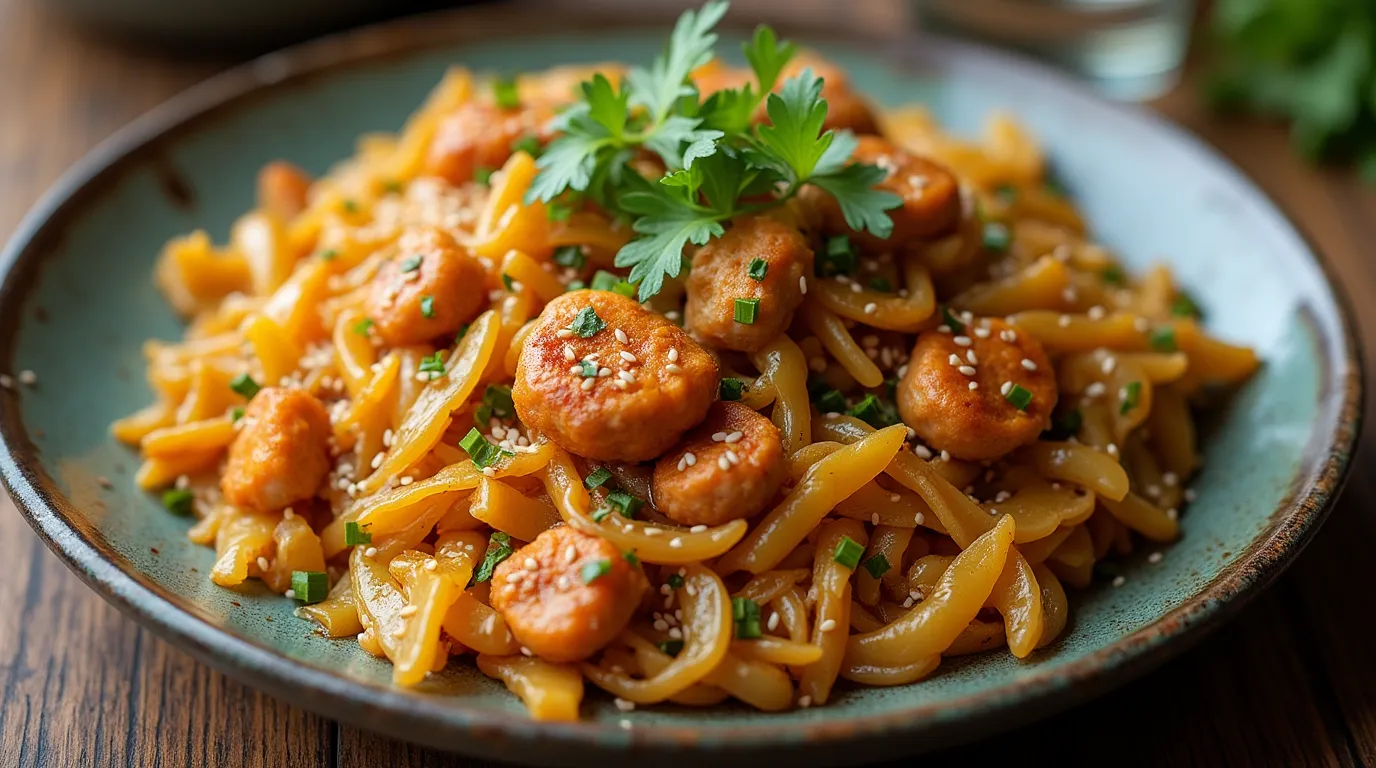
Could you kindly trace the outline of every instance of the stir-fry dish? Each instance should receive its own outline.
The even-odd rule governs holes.
[[[154,404],[114,425],[115,436],[142,451],[137,481],[173,512],[196,518],[189,537],[216,550],[212,582],[234,588],[253,580],[299,604],[298,616],[390,663],[395,684],[412,687],[448,664],[473,664],[520,696],[536,719],[575,720],[588,683],[609,693],[623,712],[662,702],[702,707],[733,698],[766,711],[825,704],[839,686],[905,685],[935,673],[945,657],[1000,649],[1027,660],[1071,622],[1067,589],[1112,588],[1100,561],[1146,547],[1145,569],[1162,558],[1200,462],[1192,411],[1257,368],[1256,356],[1205,334],[1197,306],[1162,266],[1131,276],[1096,243],[1030,137],[1009,118],[995,117],[978,143],[943,133],[922,108],[878,110],[835,65],[758,28],[737,67],[715,57],[721,2],[681,16],[663,53],[647,66],[575,66],[506,78],[453,69],[398,134],[363,136],[356,155],[316,179],[285,161],[261,169],[256,207],[237,220],[224,246],[199,231],[168,243],[155,280],[189,323],[183,341],[145,346]]]

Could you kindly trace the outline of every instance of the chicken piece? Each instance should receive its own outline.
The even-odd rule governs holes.
[[[471,256],[445,231],[437,228],[408,231],[398,242],[396,256],[383,265],[371,283],[364,307],[382,339],[391,346],[403,346],[450,336],[477,315],[486,298],[486,273],[481,264]]]
[[[611,292],[586,290],[566,293],[547,304],[521,350],[513,390],[514,406],[522,422],[575,454],[595,460],[637,462],[656,458],[705,416],[718,390],[718,369],[715,359],[678,327],[629,298]]]
[[[739,402],[716,402],[705,421],[687,434],[679,444],[656,463],[652,479],[653,501],[658,510],[680,524],[715,526],[756,515],[774,498],[787,473],[786,459],[779,429],[768,419]]]
[[[555,112],[550,105],[533,104],[506,111],[490,101],[471,101],[461,106],[441,120],[425,160],[425,172],[443,178],[456,185],[473,181],[480,168],[490,171],[501,168],[514,152],[514,145],[526,137],[533,137],[543,145],[552,137],[546,127]]]
[[[547,530],[494,569],[490,605],[500,613],[517,641],[535,656],[552,662],[569,663],[585,660],[622,632],[638,605],[646,582],[637,568],[610,542],[561,525]]]
[[[803,298],[802,279],[812,274],[814,257],[805,237],[795,228],[765,215],[739,218],[725,234],[701,247],[694,256],[687,282],[686,327],[711,347],[749,352],[762,348],[787,328]],[[750,323],[737,316],[737,299],[759,301]],[[757,260],[763,261],[763,268],[756,264],[754,274],[763,273],[759,280],[752,276],[752,265]],[[742,308],[748,317],[752,309]]]
[[[1001,320],[983,319],[954,331],[931,330],[920,333],[909,360],[907,371],[897,387],[897,404],[903,419],[931,449],[948,451],[952,457],[976,461],[996,459],[1035,439],[1048,427],[1058,396],[1055,372],[1040,344],[1024,331],[1019,331]],[[1022,411],[1009,398],[1018,398],[1024,390],[1031,397]]]
[[[230,448],[227,463],[221,479],[221,490],[227,502],[255,512],[271,512],[313,497],[328,473],[330,466],[329,441],[332,433],[328,413],[318,399],[303,390],[274,387],[260,389],[245,409],[241,428]]]
[[[880,239],[867,231],[855,232],[849,228],[838,203],[828,194],[816,188],[805,188],[807,204],[816,209],[824,231],[831,234],[848,234],[868,251],[889,251],[913,242],[936,239],[952,232],[960,221],[962,202],[958,183],[953,174],[939,164],[908,152],[879,136],[861,136],[852,155],[854,161],[879,166],[889,175],[874,188],[898,195],[902,200],[901,206],[886,211],[893,221],[893,231],[887,239]]]
[[[283,222],[292,220],[306,207],[311,180],[305,172],[290,162],[278,160],[268,163],[259,171],[257,183],[258,206]]]

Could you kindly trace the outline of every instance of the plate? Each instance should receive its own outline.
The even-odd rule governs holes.
[[[559,764],[655,759],[657,763],[748,762],[764,755],[798,764],[855,762],[949,745],[1044,716],[1130,679],[1186,648],[1274,579],[1310,539],[1340,488],[1357,436],[1363,385],[1350,316],[1314,251],[1254,185],[1202,143],[1145,112],[1104,102],[1042,67],[995,52],[939,40],[879,42],[790,33],[847,66],[857,84],[884,104],[924,101],[949,127],[972,134],[991,110],[1012,111],[1044,142],[1055,169],[1106,244],[1135,269],[1164,259],[1201,302],[1213,333],[1255,347],[1266,363],[1223,409],[1210,413],[1197,501],[1183,518],[1183,537],[1158,564],[1146,563],[1146,549],[1124,564],[1124,586],[1100,585],[1076,597],[1069,631],[1054,645],[1021,662],[1006,653],[953,659],[922,684],[886,689],[843,688],[827,707],[767,715],[734,705],[698,711],[667,706],[620,713],[606,696],[591,694],[579,724],[534,724],[515,698],[467,664],[456,663],[414,691],[390,686],[390,667],[350,643],[323,640],[278,597],[256,589],[228,591],[208,582],[214,552],[185,540],[186,523],[134,488],[135,455],[109,438],[107,424],[149,401],[139,347],[145,338],[177,338],[181,326],[151,284],[153,260],[167,237],[201,226],[222,241],[233,219],[252,204],[255,170],[270,159],[289,158],[317,173],[350,154],[360,133],[397,129],[450,63],[509,72],[575,61],[650,60],[668,26],[504,7],[425,17],[331,38],[256,61],[193,89],[113,137],[72,170],[26,219],[0,259],[0,368],[37,373],[37,381],[0,394],[0,473],[21,509],[47,545],[107,599],[200,660],[305,708],[403,739],[489,758]]]

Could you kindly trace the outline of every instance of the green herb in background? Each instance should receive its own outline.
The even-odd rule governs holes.
[[[1210,99],[1220,108],[1290,118],[1292,138],[1299,151],[1308,159],[1355,162],[1366,179],[1376,184],[1376,5],[1368,0],[1218,0],[1212,15],[1214,65],[1209,90]]]

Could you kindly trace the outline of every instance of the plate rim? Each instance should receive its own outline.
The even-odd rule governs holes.
[[[1363,417],[1364,368],[1353,308],[1323,253],[1283,207],[1220,152],[1187,131],[1140,107],[1108,102],[1046,66],[1001,51],[925,35],[921,45],[947,51],[997,75],[1015,68],[1071,97],[1087,100],[1158,132],[1215,167],[1302,242],[1333,303],[1340,336],[1317,335],[1323,358],[1318,417],[1310,429],[1309,446],[1325,453],[1322,459],[1301,467],[1285,501],[1271,512],[1266,529],[1198,592],[1150,624],[1053,672],[944,702],[955,714],[942,717],[930,704],[891,708],[879,715],[805,722],[723,726],[706,733],[694,726],[639,723],[630,732],[608,722],[538,723],[446,699],[362,682],[295,661],[251,639],[217,627],[169,600],[151,578],[112,562],[99,532],[76,525],[67,516],[77,510],[43,471],[11,396],[0,403],[0,477],[20,512],[51,551],[106,600],[202,662],[307,709],[408,740],[489,757],[528,759],[565,747],[582,751],[561,759],[576,760],[592,751],[625,756],[624,747],[689,758],[702,752],[743,753],[763,748],[804,751],[816,758],[821,747],[849,761],[875,755],[880,749],[838,751],[865,737],[887,737],[907,748],[931,748],[1040,718],[1123,683],[1183,651],[1234,614],[1275,579],[1304,548],[1335,503],[1351,465]],[[529,27],[532,3],[448,10],[375,24],[313,40],[236,65],[178,94],[104,139],[58,179],[21,220],[0,255],[0,313],[16,318],[53,241],[88,202],[159,146],[255,96],[345,69],[481,39],[482,28],[513,30],[512,19]],[[639,28],[671,16],[661,11],[571,13],[540,8],[540,32]],[[892,43],[898,41],[806,27],[799,29],[835,42]],[[20,323],[0,325],[0,361],[11,361]],[[879,50],[872,54],[900,68],[909,66],[900,51]],[[442,738],[457,731],[478,738],[457,743]],[[1318,434],[1331,413],[1332,433]],[[729,16],[724,28],[746,27]],[[530,29],[506,37],[530,39]]]

